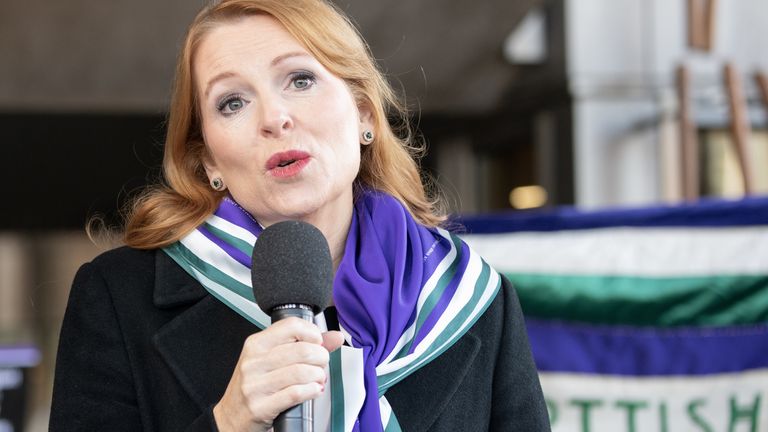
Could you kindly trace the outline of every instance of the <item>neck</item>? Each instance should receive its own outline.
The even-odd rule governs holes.
[[[343,257],[345,249],[348,232],[351,224],[352,208],[350,207],[348,212],[343,215],[337,215],[338,219],[330,219],[326,218],[322,220],[306,220],[306,222],[311,223],[317,227],[324,235],[327,239],[331,255],[333,265],[334,273],[338,268]]]
[[[332,259],[334,274],[340,264],[344,254],[348,232],[351,225],[353,210],[353,203],[350,195],[347,202],[336,202],[335,205],[326,206],[313,213],[294,218],[311,224],[318,228],[324,235],[328,243]],[[280,219],[270,221],[263,219],[259,219],[264,228],[272,224],[280,221]]]

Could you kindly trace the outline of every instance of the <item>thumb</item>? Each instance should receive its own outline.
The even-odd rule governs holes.
[[[322,334],[323,341],[322,345],[330,352],[334,351],[343,345],[344,339],[342,333],[338,331],[329,331]]]

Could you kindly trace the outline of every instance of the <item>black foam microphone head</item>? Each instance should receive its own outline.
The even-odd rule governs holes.
[[[287,304],[300,304],[312,306],[315,313],[322,311],[329,303],[331,298],[333,273],[331,256],[327,241],[322,232],[312,225],[301,221],[283,221],[267,227],[258,238],[255,244],[252,256],[252,280],[254,293],[257,304],[265,313],[270,314],[275,306]]]

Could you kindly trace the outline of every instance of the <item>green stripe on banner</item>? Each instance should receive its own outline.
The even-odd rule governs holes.
[[[626,276],[596,276],[505,273],[517,290],[523,310],[527,316],[599,324],[610,324],[666,327],[696,325],[716,326],[752,324],[768,321],[768,275],[734,276],[675,277],[653,278]]]
[[[253,252],[253,245],[218,228],[206,222],[204,223],[204,227],[216,236],[218,237],[242,252],[247,256],[251,256]]]
[[[344,407],[344,391],[342,377],[342,369],[341,348],[330,353],[329,365],[331,381],[331,432],[344,431],[344,422],[345,418]]]

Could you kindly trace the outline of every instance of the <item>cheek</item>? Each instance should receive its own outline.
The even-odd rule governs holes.
[[[358,136],[358,130],[357,123],[350,121],[346,127],[340,128],[334,151],[337,153],[337,157],[342,164],[346,167],[351,167],[358,168],[360,161],[360,146]]]
[[[317,129],[315,133],[320,145],[326,148],[327,153],[333,156],[337,168],[356,169],[359,165],[360,155],[357,111],[347,106],[342,102],[335,105],[329,104],[327,109],[319,110],[315,117]]]
[[[235,164],[242,159],[242,149],[238,146],[237,137],[239,136],[230,129],[221,128],[216,125],[210,125],[204,128],[204,137],[208,151],[213,160],[222,168],[225,168],[220,165],[230,165]]]
[[[357,142],[353,142],[353,145],[348,146],[344,146],[343,154],[339,155],[340,161],[344,171],[345,177],[353,179],[356,177],[360,169],[360,154]]]

